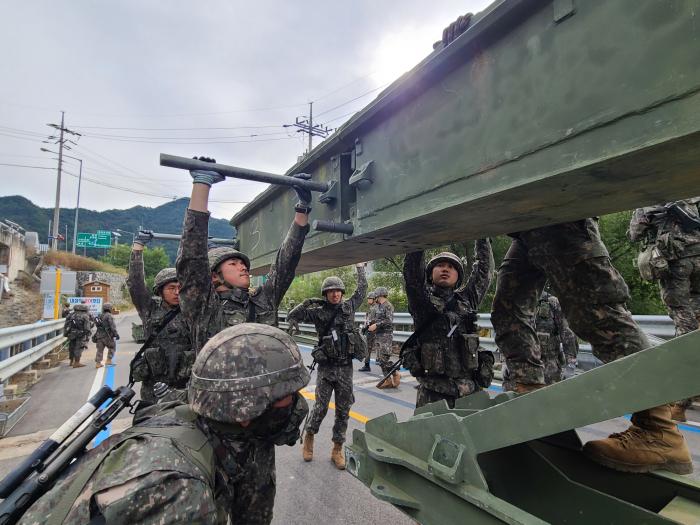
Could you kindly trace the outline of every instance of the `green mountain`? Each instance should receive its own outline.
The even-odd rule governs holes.
[[[153,208],[138,206],[123,210],[108,210],[100,212],[80,208],[78,231],[95,233],[98,229],[113,231],[120,229],[129,232],[137,232],[140,226],[160,233],[181,234],[183,220],[189,199],[183,198]],[[29,231],[38,231],[41,244],[47,242],[49,222],[53,217],[53,208],[40,208],[24,197],[18,196],[0,197],[0,221],[7,219],[15,222]],[[234,229],[226,220],[211,218],[209,225],[210,236],[231,239],[234,235]],[[75,208],[60,208],[60,232],[65,236],[65,227],[68,226],[68,249],[72,247],[74,217]],[[163,246],[170,257],[170,263],[174,263],[178,246],[178,241],[153,241],[153,246]],[[103,249],[86,248],[86,255],[95,257],[103,254]],[[119,243],[131,243],[131,235],[122,234]],[[76,251],[81,254],[83,250],[80,248]],[[63,240],[59,245],[64,248]]]

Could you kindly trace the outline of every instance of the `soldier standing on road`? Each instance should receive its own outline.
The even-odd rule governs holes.
[[[343,300],[345,285],[339,277],[328,277],[323,281],[321,290],[324,300],[306,300],[292,310],[288,315],[290,329],[302,322],[314,323],[320,341],[311,354],[318,366],[314,406],[304,436],[303,459],[310,462],[313,458],[314,435],[318,433],[321,423],[326,415],[331,395],[335,391],[335,419],[332,436],[333,447],[330,458],[339,470],[345,469],[345,461],[342,446],[345,441],[350,409],[354,401],[352,375],[353,377],[352,358],[364,360],[367,351],[365,342],[355,326],[354,320],[355,312],[365,298],[367,287],[364,264],[356,265],[357,277],[357,287],[350,300]]]
[[[535,327],[542,354],[545,384],[550,384],[562,381],[562,367],[566,365],[570,356],[576,357],[578,350],[578,342],[575,335],[570,329],[561,309],[561,305],[555,296],[544,290],[538,302],[535,320]]]
[[[487,291],[493,276],[494,263],[490,240],[482,239],[476,242],[476,260],[464,287],[460,288],[465,280],[464,270],[461,259],[453,253],[443,252],[432,258],[426,267],[423,250],[406,254],[403,271],[409,308],[414,320],[415,331],[403,347],[404,364],[417,379],[419,385],[416,403],[417,407],[443,399],[453,408],[456,400],[489,386],[493,373],[494,358],[490,352],[479,351],[478,329],[476,323],[478,307]]]
[[[180,284],[180,305],[184,319],[190,328],[194,350],[199,351],[207,341],[227,327],[246,322],[276,325],[279,304],[293,280],[305,237],[309,230],[308,215],[310,211],[311,193],[307,190],[295,187],[298,199],[292,224],[271,266],[265,283],[250,295],[250,261],[246,255],[229,247],[208,249],[208,202],[211,185],[223,181],[225,177],[214,171],[192,171],[193,187],[189,206],[186,212],[181,240],[176,263],[177,277]],[[275,457],[273,445],[260,443],[257,449],[238,465],[242,473],[235,481],[236,507],[254,510],[235,514],[237,524],[267,524],[271,520],[275,489],[274,482]],[[296,178],[308,180],[311,176],[297,173]],[[234,446],[229,452],[236,458],[237,451]],[[213,163],[213,159],[199,158]],[[268,477],[272,472],[272,482]]]
[[[394,364],[391,360],[392,356],[393,336],[393,325],[394,307],[388,299],[389,290],[385,287],[378,287],[375,291],[377,298],[377,303],[373,322],[368,326],[368,333],[374,334],[373,341],[374,348],[376,349],[377,361],[380,366],[384,377],[388,374]],[[378,387],[381,388],[397,388],[400,383],[400,372],[397,370]]]
[[[160,382],[177,389],[184,389],[188,382],[195,357],[189,329],[179,308],[179,286],[175,268],[164,268],[155,277],[152,292],[146,287],[143,258],[144,247],[152,238],[151,232],[144,231],[139,233],[132,246],[127,283],[130,295],[143,324],[145,339],[153,338],[149,346],[138,361],[132,364],[133,380],[142,382],[140,393],[141,399],[154,404],[157,400],[153,390],[154,384]]]
[[[596,220],[590,219],[558,224],[512,234],[513,240],[499,270],[497,288],[493,303],[492,322],[496,332],[496,343],[506,357],[508,369],[514,376],[516,391],[525,392],[544,386],[544,369],[536,333],[531,322],[539,296],[547,279],[560,302],[564,313],[576,335],[591,343],[594,355],[606,363],[650,347],[648,339],[624,305],[630,294],[626,284],[611,262],[607,250],[600,237]],[[685,439],[671,419],[671,405],[664,405],[633,414],[631,428],[606,438],[585,443],[584,452],[594,461],[618,470],[640,472],[664,469],[683,474],[692,472],[692,462]],[[471,15],[458,19],[443,31],[443,46],[447,46],[470,26]]]
[[[642,242],[642,250],[638,259],[638,265],[642,278],[649,280],[658,280],[662,298],[674,323],[676,337],[698,329],[700,320],[700,196],[689,199],[638,209],[634,211],[629,228],[629,236],[632,242]],[[673,405],[672,412],[674,420],[686,421],[685,411],[692,403],[692,399],[685,399]]]
[[[225,330],[210,340],[197,357],[188,394],[189,404],[175,403],[158,404],[137,412],[132,427],[107,439],[72,464],[58,482],[25,513],[20,522],[25,525],[40,523],[103,523],[107,525],[146,523],[191,524],[261,523],[272,521],[272,509],[260,505],[258,501],[274,497],[274,464],[252,462],[259,448],[294,444],[299,438],[301,424],[308,413],[308,405],[298,391],[309,382],[309,375],[294,340],[279,329],[259,324],[242,324]],[[237,480],[251,473],[240,465],[252,465],[256,477],[267,480],[256,494],[239,494]],[[257,514],[264,508],[265,515]]]
[[[366,335],[368,351],[363,367],[359,368],[358,371],[363,372],[371,372],[370,362],[374,341],[374,333],[369,331],[368,328],[373,322],[376,312],[376,293],[373,291],[367,294],[367,302],[368,306],[364,328]]]
[[[112,305],[108,303],[104,303],[102,313],[95,319],[96,331],[92,339],[96,344],[96,355],[95,360],[97,369],[104,366],[102,363],[105,346],[108,348],[108,354],[106,362],[107,367],[113,365],[112,360],[116,350],[116,344],[115,340],[119,340],[119,336],[114,319],[112,315]]]
[[[85,365],[80,363],[81,358],[83,351],[87,348],[87,344],[89,339],[92,326],[92,321],[88,310],[88,306],[84,304],[76,304],[73,308],[73,312],[69,313],[65,322],[65,334],[69,342],[69,349],[70,365],[74,368],[84,367]]]

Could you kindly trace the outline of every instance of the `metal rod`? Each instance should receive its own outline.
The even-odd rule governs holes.
[[[312,228],[316,231],[335,233],[340,233],[348,235],[352,235],[354,230],[353,224],[342,223],[338,223],[330,221],[322,220],[314,220],[312,224]]]
[[[275,174],[231,166],[215,163],[210,163],[198,160],[160,153],[160,165],[162,166],[190,170],[214,171],[224,176],[272,184],[291,186],[295,186],[317,192],[326,192],[328,189],[328,183],[309,180],[304,180],[296,179],[290,176]]]
[[[175,234],[158,233],[154,232],[150,232],[153,239],[162,240],[168,240],[181,241],[181,235]],[[219,244],[235,244],[235,240],[233,239],[219,238],[209,237],[208,241]]]

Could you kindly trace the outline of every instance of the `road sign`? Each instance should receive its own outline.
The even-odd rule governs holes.
[[[55,293],[56,289],[56,269],[53,267],[42,270],[41,274],[40,293]],[[77,275],[75,271],[65,271],[61,270],[60,288],[59,292],[63,294],[72,294],[76,293]]]
[[[98,230],[96,234],[96,248],[107,248],[111,247],[112,243],[111,238],[111,231]]]
[[[102,310],[102,303],[103,299],[100,297],[68,297],[67,299],[69,304],[73,306],[77,304],[85,304],[89,307],[89,311],[92,315],[96,316],[100,314]]]
[[[89,247],[93,248],[96,247],[97,235],[92,233],[88,233],[78,232],[76,242],[76,247],[80,247],[85,248]]]

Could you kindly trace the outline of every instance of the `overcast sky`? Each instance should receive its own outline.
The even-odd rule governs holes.
[[[60,122],[60,110],[66,110],[66,127],[84,134],[68,154],[84,160],[81,207],[98,210],[161,205],[173,197],[189,196],[191,185],[188,173],[158,166],[159,153],[211,156],[223,163],[283,174],[304,150],[307,138],[281,125],[308,114],[308,101],[314,101],[314,121],[335,129],[374,98],[378,90],[429,54],[445,26],[465,12],[479,12],[491,2],[484,0],[462,0],[244,1],[234,0],[180,1],[121,0],[117,2],[35,0],[4,1],[0,23],[0,47],[3,51],[0,90],[0,195],[23,195],[42,207],[54,207],[57,171],[4,165],[11,164],[56,168],[55,156],[39,151],[40,147],[55,149],[55,145],[42,143],[53,130],[45,124]],[[262,184],[230,180],[215,187],[211,209],[215,217],[230,218],[241,206],[265,188]],[[75,207],[78,178],[67,175],[62,182],[61,206]],[[67,158],[66,171],[78,174],[77,162]]]

